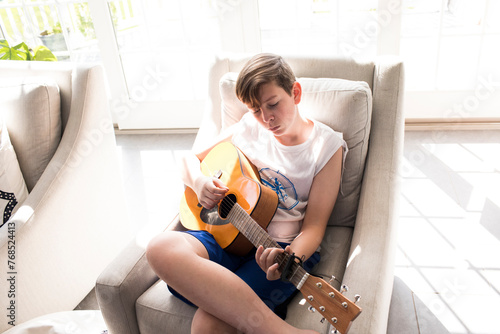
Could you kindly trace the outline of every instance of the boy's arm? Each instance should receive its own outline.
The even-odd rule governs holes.
[[[323,238],[327,224],[337,198],[340,187],[343,151],[342,147],[337,151],[323,168],[316,176],[313,181],[310,192],[306,211],[302,227],[299,234],[287,249],[289,253],[293,253],[300,258],[308,259],[318,248]],[[259,247],[256,254],[256,260],[260,267],[267,272],[267,278],[271,280],[277,279],[281,276],[278,270],[278,264],[274,263],[274,259],[277,254],[284,251],[274,248],[263,249]]]
[[[228,190],[228,189],[219,179],[205,175],[201,172],[200,163],[216,145],[222,142],[231,141],[234,133],[235,127],[230,127],[215,139],[215,141],[200,152],[195,152],[191,151],[182,158],[182,164],[180,169],[181,173],[181,178],[185,185],[191,188],[196,194],[201,205],[207,209],[213,208],[224,196]]]
[[[340,187],[343,152],[343,148],[341,146],[329,161],[315,177],[312,184],[309,196],[308,203],[303,223],[300,234],[294,240],[290,246],[295,255],[307,259],[317,250],[323,238],[329,218],[335,204]]]

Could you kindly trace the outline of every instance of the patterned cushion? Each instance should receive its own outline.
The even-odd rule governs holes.
[[[14,149],[11,143],[7,129],[2,119],[0,117],[0,214],[2,215],[0,219],[0,227],[4,226],[14,212],[27,197],[28,193],[25,182],[22,175]]]
[[[349,149],[345,163],[342,181],[342,192],[338,198],[329,224],[340,226],[354,226],[368,146],[371,122],[372,104],[372,96],[370,88],[366,82],[329,78],[297,78],[303,89],[302,99],[299,105],[299,110],[306,116],[321,122],[342,133]],[[224,75],[219,83],[222,102],[222,113],[221,120],[223,129],[237,122],[247,111],[246,106],[238,100],[235,94],[235,88],[237,73],[232,72]]]

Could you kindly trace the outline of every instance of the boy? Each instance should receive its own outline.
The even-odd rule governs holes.
[[[183,182],[194,190],[201,205],[208,209],[216,206],[229,190],[219,179],[205,176],[200,172],[200,163],[215,145],[223,141],[232,141],[258,169],[263,183],[276,191],[280,200],[276,214],[268,227],[268,233],[288,251],[305,260],[305,265],[312,266],[319,261],[318,249],[339,191],[343,161],[347,148],[345,142],[330,128],[318,122],[303,117],[298,110],[302,89],[289,66],[281,57],[270,54],[259,54],[250,59],[239,74],[236,86],[236,95],[250,110],[238,123],[223,132],[214,145],[210,145],[203,151],[189,156],[184,160]],[[174,295],[199,307],[192,321],[192,333],[317,333],[313,331],[297,329],[289,325],[273,312],[278,305],[293,294],[294,289],[291,283],[281,281],[278,266],[273,260],[283,249],[259,247],[251,256],[240,257],[226,253],[206,230],[185,232],[166,232],[154,238],[149,244],[146,252],[149,263],[158,275],[166,282]]]

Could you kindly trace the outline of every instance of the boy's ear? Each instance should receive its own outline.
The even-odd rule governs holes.
[[[297,81],[293,84],[292,89],[292,95],[294,99],[295,104],[299,104],[301,100],[302,90],[302,88],[299,82]]]

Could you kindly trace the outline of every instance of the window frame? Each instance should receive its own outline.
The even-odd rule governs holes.
[[[109,4],[112,0],[62,0],[48,0],[34,1],[22,0],[18,3],[1,3],[0,8],[10,8],[21,7],[29,15],[27,7],[42,6],[54,6],[58,12],[58,7],[73,3],[87,3],[91,15],[102,64],[107,75],[110,104],[114,123],[121,129],[195,129],[200,126],[205,103],[204,99],[161,101],[151,101],[147,99],[148,92],[156,87],[161,80],[165,80],[168,75],[154,68],[146,70],[142,81],[133,87],[128,87]],[[406,89],[405,94],[404,106],[407,122],[435,121],[456,123],[482,120],[488,122],[500,122],[498,107],[500,103],[500,82],[495,78],[481,76],[478,68],[476,72],[476,85],[474,89],[438,90]],[[221,48],[220,53],[239,53],[252,54],[261,52],[262,46],[259,10],[259,0],[229,0],[218,2],[218,14],[225,19],[219,19]],[[356,52],[367,46],[362,44],[363,40],[376,38],[377,56],[388,55],[401,56],[402,28],[404,0],[378,0],[376,17],[360,26],[357,34],[350,45],[342,47],[342,42],[337,41],[337,55],[357,57]],[[442,23],[446,0],[441,0],[441,18],[437,40],[437,52],[433,56],[437,67],[439,63],[443,35]],[[28,17],[30,31],[33,39],[31,43],[35,42],[34,21]],[[480,34],[481,40],[486,35],[484,25]],[[491,0],[485,0],[487,9]],[[71,54],[70,43],[66,43]],[[336,2],[337,12],[340,5]],[[437,71],[433,80],[437,80]],[[64,28],[63,34],[68,38]],[[338,12],[337,19],[342,14]],[[5,28],[3,22],[0,28]]]

